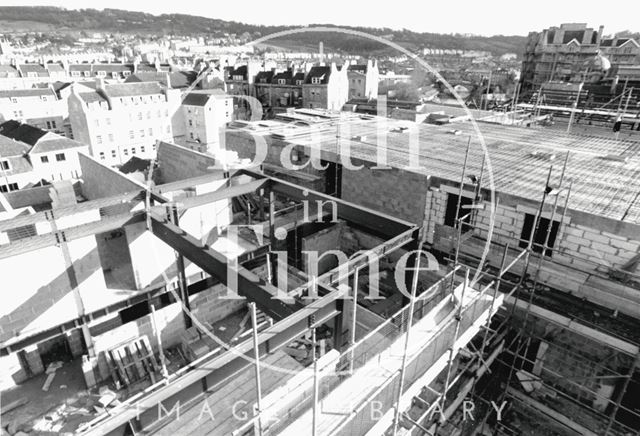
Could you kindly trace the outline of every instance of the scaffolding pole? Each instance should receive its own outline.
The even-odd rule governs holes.
[[[356,335],[356,330],[357,322],[356,318],[357,314],[358,281],[359,281],[359,272],[362,267],[361,266],[354,269],[353,286],[353,301],[351,309],[351,313],[352,317],[351,321],[350,344],[349,370],[349,374],[353,373],[355,353]]]
[[[465,278],[462,287],[461,295],[455,318],[456,322],[454,333],[449,351],[449,357],[448,359],[446,376],[443,391],[441,397],[441,410],[445,410],[447,393],[450,386],[451,371],[455,354],[455,344],[458,338],[462,316],[462,312],[464,304],[464,299],[465,293],[469,280],[469,269],[467,268],[465,272]]]
[[[319,410],[318,406],[319,396],[319,382],[318,365],[316,351],[317,340],[316,335],[316,330],[315,325],[312,329],[312,347],[313,369],[314,376],[313,391],[313,399],[312,422],[312,436],[317,436],[318,414]]]
[[[502,275],[503,275],[505,270],[506,260],[509,246],[508,243],[505,247],[502,258],[501,263],[500,271],[498,277],[495,282],[493,295],[486,321],[484,335],[481,347],[479,351],[479,357],[483,365],[485,364],[484,357],[484,353],[488,339],[488,338],[493,310],[497,296],[500,287]],[[475,380],[473,388],[475,389]]]
[[[612,411],[607,427],[605,431],[604,436],[608,436],[615,421],[615,418],[621,406],[621,404],[629,384],[634,374],[635,370],[639,363],[640,357],[640,353],[635,356],[635,357],[630,367],[628,375],[626,377],[622,388],[616,397],[614,409]]]
[[[400,403],[403,391],[406,368],[407,355],[414,312],[419,274],[420,262],[420,253],[417,253],[415,263],[415,267],[412,279],[411,296],[409,306],[408,322],[403,353],[398,386],[398,392],[395,405],[395,411],[393,425],[393,435],[395,436],[397,433],[401,413],[400,408]]]
[[[254,356],[255,368],[256,388],[257,402],[256,400],[257,426],[257,432],[258,436],[262,436],[262,424],[260,416],[262,412],[262,393],[261,386],[260,363],[259,351],[258,332],[257,315],[256,304],[250,301],[249,306],[251,315]]]
[[[516,302],[518,301],[520,292],[526,276],[529,265],[534,238],[538,228],[540,219],[543,212],[547,196],[550,191],[549,185],[553,168],[553,164],[551,164],[549,168],[541,201],[535,217],[525,252],[525,265],[516,288],[517,291],[515,296]],[[515,363],[515,358],[510,367],[505,386],[505,388],[501,396],[500,402],[503,402],[505,396],[513,374]],[[511,318],[515,312],[516,304],[514,303],[512,307],[511,312],[508,318]],[[521,345],[521,337],[518,335],[517,345],[517,349],[519,349]],[[523,326],[526,322],[527,312]]]
[[[169,376],[168,371],[166,365],[166,361],[163,348],[161,337],[161,333],[157,323],[155,306],[152,304],[150,305],[151,311],[151,315],[152,325],[156,338],[158,345],[161,368],[162,375],[167,385],[169,383],[168,376]]]

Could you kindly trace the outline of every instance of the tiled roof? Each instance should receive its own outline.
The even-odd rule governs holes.
[[[355,64],[353,65],[349,65],[348,67],[348,71],[351,72],[366,73],[367,71],[367,65],[363,64]]]
[[[0,65],[0,74],[4,73],[5,74],[10,73],[14,74],[18,74],[18,72],[16,68],[14,66],[10,65]]]
[[[248,69],[246,65],[242,65],[232,70],[229,75],[231,80],[234,80],[234,76],[241,76],[244,78],[241,80],[247,80]]]
[[[0,125],[0,134],[5,137],[21,142],[30,146],[34,145],[44,136],[49,132],[27,124],[22,124],[16,125],[14,121],[11,120]]]
[[[273,71],[261,71],[256,74],[255,81],[256,84],[265,83],[271,83],[274,73]]]
[[[126,71],[133,72],[133,66],[125,64],[104,63],[92,64],[92,71],[97,73],[99,71],[104,71],[108,73],[112,73],[114,72],[118,73]]]
[[[35,64],[23,64],[18,66],[19,72],[20,70],[23,75],[30,73],[37,73],[37,75],[41,77],[45,77],[49,75],[48,71],[47,71],[42,65],[38,64],[33,63]]]
[[[30,148],[28,145],[11,139],[4,136],[0,135],[0,155],[2,158],[15,157],[20,157],[29,152]]]
[[[169,76],[171,84],[171,88],[176,89],[188,88],[197,78],[197,73],[194,71],[179,71],[177,72],[169,73]],[[161,84],[166,85],[167,72],[139,72],[139,73],[133,74],[126,78],[124,83],[156,82],[160,82]]]
[[[45,68],[50,72],[63,72],[65,71],[61,64],[54,63],[49,63],[45,65]]]
[[[133,74],[129,76],[125,79],[124,83],[133,83],[150,82],[155,81],[163,83],[166,81],[166,73],[153,71],[147,72],[140,72]]]
[[[82,147],[86,147],[87,146],[79,142],[62,136],[59,136],[52,139],[45,138],[37,143],[31,150],[30,153],[42,153],[63,150]]]
[[[156,72],[157,70],[155,66],[150,64],[145,63],[141,63],[136,66],[135,72]]]
[[[92,68],[91,64],[85,63],[87,64],[73,64],[69,65],[69,72],[78,71],[82,72],[87,71],[91,72]]]
[[[305,83],[310,84],[312,83],[312,79],[316,77],[321,79],[321,84],[327,84],[329,77],[331,73],[331,67],[325,66],[313,66],[307,75]]]
[[[17,97],[15,98],[24,97],[33,97],[50,96],[55,98],[55,93],[51,89],[47,88],[32,88],[30,89],[26,89],[4,90],[0,91],[0,98],[8,98]]]
[[[206,94],[202,93],[188,93],[184,98],[182,102],[183,105],[196,106],[205,106],[209,100],[210,96]]]
[[[273,84],[277,84],[279,79],[280,80],[284,79],[286,82],[286,84],[292,84],[293,78],[293,74],[291,70],[287,70],[278,73],[273,76],[272,82]]]
[[[143,82],[139,83],[132,83],[110,84],[104,86],[104,90],[106,95],[113,98],[144,95],[161,94],[162,92],[162,88],[158,82]]]
[[[106,102],[106,99],[103,97],[97,92],[86,92],[84,93],[80,93],[78,94],[81,99],[87,103],[90,103],[104,101]]]

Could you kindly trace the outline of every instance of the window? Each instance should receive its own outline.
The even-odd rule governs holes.
[[[543,248],[547,233],[549,230],[549,236],[547,246],[544,255],[550,257],[552,256],[553,250],[559,227],[559,221],[554,220],[550,230],[549,229],[550,220],[546,218],[541,217],[533,238],[533,251],[537,253],[542,253]],[[525,219],[521,235],[519,246],[522,248],[527,248],[535,222],[535,215],[531,214],[525,214]]]
[[[131,150],[132,155],[135,155],[136,154],[136,150],[135,147],[132,147]]]
[[[51,121],[51,125],[54,130],[57,126],[56,127],[56,123],[55,121]]]
[[[47,96],[41,96],[41,100],[45,102],[47,101]]]
[[[144,137],[145,135],[144,129],[142,129],[138,132],[140,132],[140,137]]]
[[[131,130],[129,132],[129,137],[130,139],[134,139],[134,132],[135,131]]]
[[[110,118],[107,118],[105,119],[106,125],[111,125],[111,120]]]
[[[109,133],[108,136],[108,140],[109,142],[113,142],[114,140],[113,134],[111,133]]]
[[[286,79],[278,79],[278,84],[283,85],[287,84],[286,83]]]
[[[458,227],[455,225],[456,217],[456,210],[458,210],[457,217],[459,219],[466,215],[466,219],[462,220],[464,224],[470,224],[470,215],[467,214],[472,211],[466,207],[472,205],[472,199],[468,197],[462,196],[460,202],[460,208],[458,209],[458,202],[459,196],[456,194],[449,193],[447,203],[444,224],[451,227]],[[471,226],[463,224],[461,231],[464,233],[471,230]]]
[[[296,85],[301,86],[303,84],[303,80],[296,80]]]
[[[7,185],[0,185],[0,192],[2,192],[4,193],[18,190],[18,186],[17,183],[10,183]]]
[[[137,116],[138,120],[142,120],[143,118],[142,112],[138,112]]]
[[[103,160],[105,159],[105,154],[104,152],[100,152],[99,155],[100,159]]]
[[[46,121],[47,129],[51,129],[52,127],[51,128],[51,123],[50,121]]]
[[[3,170],[9,170],[12,168],[7,160],[2,160],[4,161],[0,161],[0,168]]]
[[[112,150],[111,152],[112,158],[116,158],[117,154],[116,150]]]
[[[151,112],[149,111],[147,111],[147,119],[151,119]]]
[[[65,161],[66,159],[65,154],[63,153],[59,153],[55,155],[57,161]]]
[[[90,75],[90,71],[84,71],[84,75],[85,77],[89,77]]]
[[[98,71],[97,74],[98,77],[106,77],[106,71]]]
[[[156,145],[154,144],[152,144],[152,150],[156,151],[154,150],[156,150]]]
[[[123,71],[123,75],[124,77],[128,77],[131,73],[130,71]]]
[[[48,163],[49,161],[47,156],[41,156],[40,159],[42,163]]]
[[[312,77],[311,82],[313,84],[321,84],[321,77]]]
[[[194,135],[193,132],[190,132],[190,139],[194,139]]]
[[[126,156],[128,156],[128,149],[124,148],[126,149],[123,149],[123,154]]]
[[[193,124],[192,120],[190,118],[188,121],[188,125],[191,127]]]
[[[143,154],[145,151],[145,146],[141,146],[140,149]]]
[[[149,128],[148,131],[149,136],[153,136],[153,129],[151,128]]]
[[[80,72],[78,71],[72,71],[71,75],[74,77],[78,77],[80,76]]]
[[[96,143],[98,144],[102,144],[102,137],[101,135],[97,135],[96,138]]]

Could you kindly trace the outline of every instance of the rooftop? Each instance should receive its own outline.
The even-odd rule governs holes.
[[[104,92],[108,97],[115,98],[129,96],[149,95],[162,93],[161,85],[157,82],[141,82],[139,83],[106,84],[104,87]]]
[[[0,98],[23,97],[33,97],[50,96],[55,98],[55,93],[51,89],[47,88],[33,88],[29,89],[22,89],[4,90],[0,90]]]
[[[550,184],[557,183],[565,154],[571,152],[567,167],[567,178],[574,180],[568,207],[574,210],[629,223],[640,224],[640,198],[636,195],[640,188],[640,142],[602,137],[570,134],[526,128],[479,123],[479,127],[488,152],[487,168],[490,174],[485,176],[483,187],[490,187],[492,178],[496,192],[534,200],[539,198],[551,163],[546,157],[555,155],[554,169]],[[375,163],[379,141],[384,135],[388,149],[388,164],[393,167],[450,181],[460,181],[467,143],[471,142],[467,174],[480,174],[484,154],[481,141],[470,123],[459,123],[454,126],[439,126],[384,119],[364,115],[344,114],[340,118],[302,117],[314,127],[293,126],[289,124],[267,125],[261,122],[251,123],[244,129],[251,129],[253,134],[274,135],[291,142],[309,147],[318,147],[327,152],[336,153],[336,129],[339,124],[343,126],[348,123],[350,127],[349,137],[340,137],[340,146],[350,145],[351,157]],[[419,167],[409,168],[409,135],[407,127],[418,128],[419,146]]]

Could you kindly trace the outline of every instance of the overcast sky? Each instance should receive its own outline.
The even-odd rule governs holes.
[[[404,28],[421,32],[450,33],[469,33],[485,35],[504,34],[514,34],[525,35],[532,31],[567,22],[583,22],[596,29],[601,24],[605,26],[605,35],[628,29],[640,32],[640,0],[618,0],[606,2],[589,0],[578,1],[550,0],[523,1],[481,0],[446,1],[438,0],[404,1],[356,0],[287,0],[194,0],[181,2],[174,0],[112,0],[99,2],[84,0],[24,0],[20,2],[0,0],[0,5],[51,5],[69,8],[108,8],[137,10],[155,14],[166,13],[182,13],[256,24],[274,25],[279,24],[295,25],[318,24],[353,25],[376,27]]]

